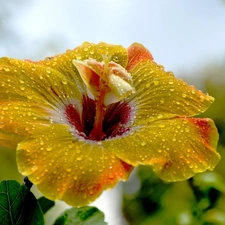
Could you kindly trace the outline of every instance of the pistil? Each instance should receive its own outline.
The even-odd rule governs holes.
[[[103,102],[104,102],[105,92],[101,92],[99,97],[97,98],[96,103],[96,112],[95,119],[92,131],[90,133],[90,139],[98,141],[103,140],[105,136],[105,134],[102,129],[103,127],[103,122],[106,109],[106,108]]]

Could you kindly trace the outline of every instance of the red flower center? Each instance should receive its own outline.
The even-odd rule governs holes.
[[[75,105],[71,104],[66,106],[65,114],[67,118],[69,123],[78,131],[78,134],[86,139],[98,141],[119,136],[120,136],[131,129],[127,125],[131,118],[131,106],[126,102],[122,101],[111,104],[104,108],[100,109],[97,108],[98,102],[91,99],[87,96],[83,96],[82,105],[82,111],[80,114]],[[102,112],[98,112],[99,109]]]

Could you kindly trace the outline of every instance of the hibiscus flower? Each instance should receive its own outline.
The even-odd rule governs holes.
[[[0,58],[0,145],[16,149],[18,169],[22,175],[27,176],[47,198],[54,200],[60,199],[73,206],[81,206],[91,203],[106,189],[112,188],[121,180],[126,181],[134,167],[140,165],[150,165],[160,178],[166,181],[178,181],[190,178],[196,173],[214,169],[220,158],[216,150],[218,138],[218,133],[213,121],[207,118],[190,118],[205,111],[213,101],[213,97],[205,94],[179,79],[175,78],[172,72],[165,72],[163,67],[155,63],[149,51],[142,44],[134,43],[127,49],[119,45],[112,45],[104,43],[95,44],[87,43],[65,53],[36,62],[5,58]]]

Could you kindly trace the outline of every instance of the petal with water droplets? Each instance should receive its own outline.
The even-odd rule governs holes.
[[[68,127],[63,125],[52,125],[49,127],[36,129],[34,137],[19,144],[17,151],[17,159],[19,171],[25,176],[28,176],[29,178],[43,194],[46,197],[53,200],[59,199],[63,200],[70,205],[77,206],[87,205],[98,197],[104,189],[112,188],[117,184],[119,180],[126,180],[131,172],[133,167],[122,161],[116,157],[106,149],[101,146],[101,143],[77,139],[68,131]]]
[[[60,115],[59,111],[63,108],[65,103],[80,101],[82,95],[81,91],[74,82],[68,81],[64,75],[53,69],[42,65],[26,61],[4,58],[0,58],[0,66],[5,69],[0,70],[1,81],[0,96],[1,94],[0,105],[0,126],[2,143],[6,146],[12,145],[11,147],[15,146],[14,142],[8,144],[5,142],[15,136],[15,140],[21,140],[22,137],[27,137],[28,134],[32,133],[36,126],[44,126],[51,123],[50,117],[54,117],[58,121],[54,121],[59,123]]]
[[[214,98],[201,92],[197,90],[192,86],[188,86],[185,82],[180,79],[175,78],[172,72],[165,72],[162,66],[157,65],[154,61],[147,60],[143,60],[134,67],[134,68],[129,71],[132,76],[134,88],[136,89],[136,94],[130,97],[130,101],[134,101],[136,106],[136,119],[137,117],[136,123],[141,124],[156,120],[160,118],[172,118],[176,116],[192,116],[197,115],[205,111],[211,104],[214,100]]]
[[[154,171],[163,179],[167,181],[175,181],[187,179],[194,175],[195,173],[202,172],[208,169],[213,170],[220,158],[219,154],[215,150],[217,145],[218,137],[217,130],[212,120],[208,119],[188,118],[174,118],[172,119],[156,121],[145,127],[136,128],[130,135],[114,139],[104,141],[103,145],[119,158],[134,166],[141,164],[152,165]]]
[[[126,67],[128,58],[127,49],[123,47],[120,45],[115,45],[109,44],[102,42],[98,44],[88,43],[90,42],[84,42],[82,45],[72,50],[67,50],[67,52],[63,54],[57,55],[50,58],[46,58],[45,61],[39,61],[39,63],[46,65],[55,69],[61,72],[69,79],[74,79],[74,73],[75,71],[76,75],[75,79],[80,80],[81,80],[80,76],[79,75],[75,69],[75,67],[72,62],[74,60],[78,60],[95,59],[100,62],[104,61],[103,58],[104,56],[108,56],[111,60],[119,64],[124,67]]]

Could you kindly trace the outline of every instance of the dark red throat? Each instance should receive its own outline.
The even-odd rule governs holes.
[[[131,118],[131,108],[129,103],[123,101],[115,103],[105,107],[104,111],[104,115],[102,119],[101,127],[98,127],[98,129],[94,129],[95,120],[96,116],[96,101],[92,100],[87,96],[83,96],[82,105],[82,111],[81,113],[77,110],[76,105],[70,104],[66,106],[65,113],[69,123],[77,130],[78,134],[86,139],[98,141],[119,136],[120,136],[131,129],[127,125]]]

